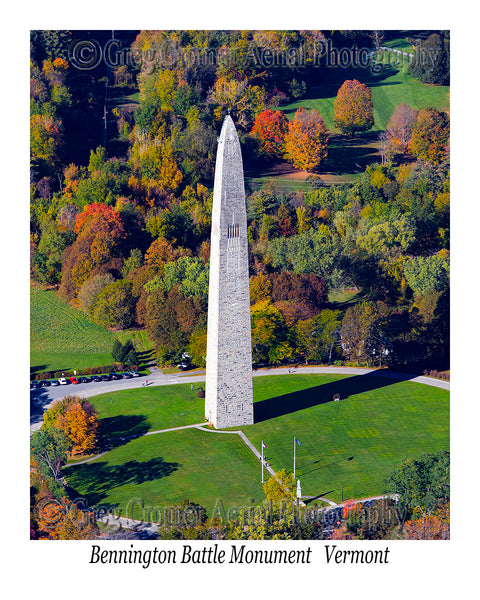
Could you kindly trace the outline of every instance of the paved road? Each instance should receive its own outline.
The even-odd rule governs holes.
[[[68,394],[90,397],[101,394],[111,393],[125,389],[133,389],[142,387],[148,380],[148,386],[171,385],[180,383],[197,384],[205,381],[205,371],[194,375],[181,374],[167,375],[154,366],[148,376],[107,382],[95,382],[74,385],[70,384],[62,386],[44,388],[30,391],[31,407],[30,428],[32,432],[40,428],[43,420],[43,413],[54,400],[61,398]],[[303,367],[291,368],[285,367],[277,368],[261,369],[254,371],[253,376],[264,376],[294,373],[315,374],[327,373],[331,374],[354,375],[368,374],[373,376],[398,380],[415,382],[450,390],[450,382],[423,376],[419,376],[383,370],[347,367]]]

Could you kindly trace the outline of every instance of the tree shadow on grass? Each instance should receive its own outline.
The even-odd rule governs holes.
[[[389,376],[388,372],[381,371],[382,374],[365,374],[349,377],[325,384],[275,397],[254,403],[254,422],[256,423],[295,412],[325,403],[333,401],[334,394],[340,394],[341,401],[353,396],[397,383],[399,379]],[[405,374],[401,380],[407,380],[416,376]]]
[[[32,377],[37,373],[46,371],[48,365],[44,364],[45,365],[40,365],[30,366],[30,376]]]
[[[87,496],[90,506],[99,503],[107,496],[108,492],[114,488],[126,485],[139,485],[145,482],[161,479],[170,475],[178,469],[181,465],[175,462],[170,463],[166,462],[161,458],[157,457],[144,462],[140,462],[133,460],[120,465],[109,465],[106,461],[73,465],[66,470],[68,485],[71,491],[81,489],[81,495]]]
[[[107,417],[100,420],[99,425],[99,432],[105,446],[110,448],[122,445],[131,440],[141,436],[148,432],[151,426],[145,415],[119,415],[112,417]]]

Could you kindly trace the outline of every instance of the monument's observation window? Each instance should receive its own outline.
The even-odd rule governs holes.
[[[239,225],[235,224],[231,224],[227,226],[227,238],[229,239],[238,238],[240,235],[240,230]]]

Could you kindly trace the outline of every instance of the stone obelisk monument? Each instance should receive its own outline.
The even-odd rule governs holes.
[[[232,118],[228,115],[224,121],[218,143],[215,174],[212,217],[207,339],[205,416],[216,428],[253,424],[252,360],[247,227],[243,167],[240,144]]]

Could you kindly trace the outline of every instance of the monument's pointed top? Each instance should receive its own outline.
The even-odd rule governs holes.
[[[230,139],[237,137],[237,132],[232,118],[229,113],[225,118],[223,123],[221,132],[220,137],[221,140],[225,140]]]

